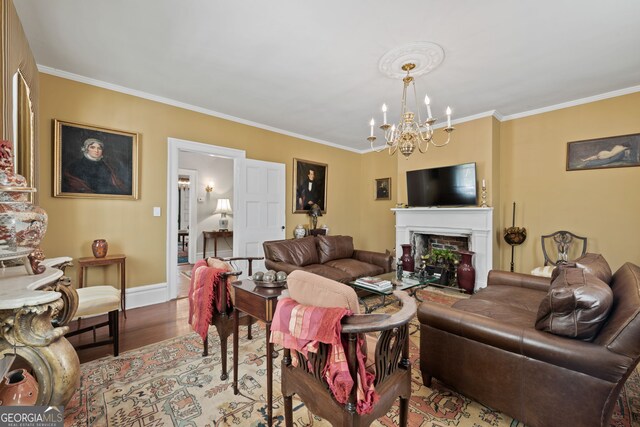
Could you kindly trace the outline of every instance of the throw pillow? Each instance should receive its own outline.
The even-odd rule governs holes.
[[[353,256],[354,247],[353,246],[353,238],[350,236],[326,236],[320,235],[316,237],[319,257],[319,262],[323,264],[329,261],[337,259],[350,258]]]
[[[565,268],[560,270],[556,279],[552,282],[548,294],[541,302],[538,311],[535,327],[539,330],[591,342],[597,335],[607,318],[613,303],[613,294],[609,286],[601,280],[581,268]]]
[[[612,277],[612,272],[608,263],[601,254],[587,253],[585,255],[574,261],[577,267],[585,269],[588,272],[594,275],[604,282],[610,284]]]

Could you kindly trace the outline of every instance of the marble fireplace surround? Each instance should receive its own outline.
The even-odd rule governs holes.
[[[392,209],[396,216],[396,254],[402,254],[400,244],[412,244],[413,233],[449,236],[463,236],[469,238],[469,250],[474,251],[473,264],[476,270],[476,276],[475,291],[486,286],[488,272],[492,269],[493,241],[493,208],[471,207],[443,208],[433,207],[416,208]]]

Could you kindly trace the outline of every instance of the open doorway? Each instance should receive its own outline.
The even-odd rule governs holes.
[[[204,242],[203,231],[216,230],[219,224],[220,213],[215,213],[218,199],[229,198],[232,213],[237,195],[235,183],[239,166],[237,163],[246,156],[244,151],[170,138],[169,139],[167,217],[168,248],[167,253],[167,283],[168,299],[187,296],[189,280],[185,272],[190,272],[190,266],[203,257]],[[218,241],[221,256],[233,256],[233,239]],[[185,205],[185,191],[181,191],[178,184],[180,176],[189,176],[188,209]],[[189,264],[179,264],[179,254],[183,254],[181,249],[183,235],[187,242],[186,249]],[[211,246],[207,245],[206,251],[209,255],[213,253],[213,243],[209,242]],[[233,219],[230,214],[225,214],[232,227]],[[187,209],[189,220],[187,229],[185,214]]]

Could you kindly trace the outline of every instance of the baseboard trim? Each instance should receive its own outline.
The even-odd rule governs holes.
[[[168,286],[166,282],[164,283],[154,284],[141,286],[127,289],[126,294],[126,308],[129,309],[162,303],[168,301]]]

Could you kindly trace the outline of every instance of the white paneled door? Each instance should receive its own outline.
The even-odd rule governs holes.
[[[234,256],[264,256],[262,242],[269,240],[285,239],[285,164],[275,163],[242,158],[239,162],[237,182],[237,196],[234,219]],[[254,271],[265,271],[264,261],[254,262]]]

